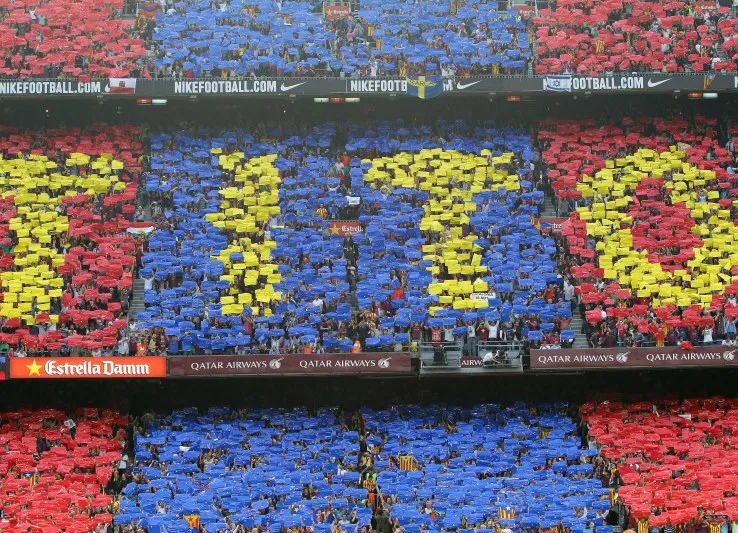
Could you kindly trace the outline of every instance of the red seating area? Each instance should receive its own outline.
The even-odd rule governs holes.
[[[50,130],[46,132],[18,132],[10,128],[0,128],[0,168],[8,177],[0,178],[0,191],[3,197],[0,209],[0,244],[4,251],[0,257],[0,300],[0,341],[11,345],[11,355],[33,355],[47,352],[72,354],[107,353],[113,350],[127,325],[126,314],[136,258],[136,240],[126,231],[132,225],[140,158],[143,150],[140,127],[96,124],[84,130]]]
[[[655,407],[651,402],[627,404],[616,402],[604,402],[598,405],[586,404],[581,407],[582,418],[590,425],[589,434],[601,447],[601,456],[615,465],[624,485],[617,492],[637,519],[649,518],[649,527],[663,527],[668,520],[673,524],[683,524],[698,516],[698,506],[708,514],[726,514],[735,520],[738,507],[738,451],[733,448],[735,437],[738,433],[738,400],[716,399],[665,401]]]
[[[76,424],[74,439],[65,422],[69,417],[55,408],[36,411],[25,410],[0,413],[0,496],[4,504],[0,530],[7,532],[46,531],[60,531],[84,533],[95,530],[97,524],[112,524],[112,497],[101,492],[107,483],[121,459],[125,431],[119,428],[127,427],[127,419],[110,410],[80,409],[72,418]]]
[[[612,0],[558,0],[555,9],[542,9],[535,19],[537,42],[536,74],[576,73],[587,75],[597,75],[613,72],[649,71],[675,73],[679,72],[736,71],[736,63],[730,59],[738,47],[738,39],[732,39],[738,20],[726,16],[730,10],[726,7],[715,9],[714,2],[707,10],[700,1],[659,3],[647,1],[635,1],[628,3]],[[721,46],[730,53],[727,60],[713,60],[718,54]]]
[[[145,55],[144,42],[133,21],[120,18],[125,0],[105,0],[101,2],[93,0],[16,0],[0,6],[0,50],[5,63],[0,63],[0,76],[11,78],[79,78],[83,81],[93,78],[137,76],[137,60]]]
[[[606,161],[632,153],[641,148],[647,148],[663,152],[676,143],[681,143],[686,152],[688,162],[702,169],[712,169],[719,173],[721,179],[727,177],[724,169],[732,159],[727,149],[719,145],[716,135],[717,119],[713,117],[697,116],[692,120],[677,118],[644,117],[637,120],[626,118],[619,124],[602,125],[594,120],[563,120],[551,119],[540,122],[538,138],[543,148],[542,157],[548,168],[548,176],[555,194],[560,198],[581,199],[583,194],[575,187],[583,175],[592,175],[606,166]],[[706,158],[709,151],[712,159]]]
[[[592,121],[544,121],[538,134],[552,187],[558,198],[574,210],[562,227],[567,255],[564,266],[572,276],[583,305],[583,317],[593,327],[586,334],[600,336],[589,344],[595,346],[692,343],[709,343],[735,339],[738,285],[733,279],[738,270],[733,263],[738,175],[726,171],[733,158],[728,150],[718,145],[715,118],[696,117],[692,122],[682,118],[625,120],[619,125],[601,126]]]

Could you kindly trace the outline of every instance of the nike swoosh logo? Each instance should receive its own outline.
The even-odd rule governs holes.
[[[294,85],[286,86],[285,87],[284,83],[281,84],[280,89],[283,92],[285,92],[305,84],[307,82],[302,82]]]
[[[647,83],[648,87],[651,88],[656,87],[671,80],[673,78],[667,78],[667,79],[655,82],[654,82],[649,79]]]
[[[476,84],[480,83],[481,80],[480,80],[465,84],[458,82],[456,86],[457,90],[463,90]]]

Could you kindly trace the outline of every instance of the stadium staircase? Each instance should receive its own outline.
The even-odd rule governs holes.
[[[585,349],[589,348],[586,337],[583,333],[583,321],[579,314],[575,308],[569,328],[570,329],[576,332],[572,348],[577,349]],[[553,196],[549,194],[546,194],[543,209],[541,213],[541,217],[557,217]]]

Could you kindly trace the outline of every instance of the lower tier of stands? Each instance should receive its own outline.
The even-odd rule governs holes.
[[[113,495],[102,492],[109,481],[118,474],[129,420],[110,410],[82,409],[69,416],[56,408],[37,411],[24,410],[0,413],[0,495],[3,505],[0,520],[0,529],[10,532],[41,531],[61,531],[83,533],[94,531],[102,524],[113,524]]]

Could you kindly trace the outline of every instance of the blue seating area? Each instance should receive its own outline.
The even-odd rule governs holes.
[[[597,450],[580,450],[575,424],[565,415],[566,404],[537,406],[537,414],[532,414],[529,406],[519,403],[509,408],[492,405],[480,405],[466,409],[442,406],[402,406],[386,411],[362,411],[368,432],[385,436],[374,461],[378,484],[385,499],[392,501],[391,512],[408,533],[417,533],[422,530],[494,531],[496,525],[516,531],[520,528],[547,529],[556,527],[559,521],[576,533],[581,533],[589,523],[606,514],[611,506],[609,488],[603,488],[602,480],[593,478],[593,460],[597,454]],[[414,457],[414,468],[410,470],[398,469],[398,457]],[[597,532],[612,531],[597,520]]]
[[[433,75],[496,74],[525,73],[531,51],[526,22],[518,11],[498,12],[493,8],[497,5],[478,0],[466,1],[454,15],[451,11],[452,2],[443,1],[421,2],[371,0],[361,4],[358,14],[361,24],[354,40],[359,41],[348,50],[341,49],[347,64],[359,69],[367,60],[371,63],[373,57],[378,61],[377,71],[384,74]],[[366,36],[361,32],[367,27]]]
[[[261,0],[225,0],[221,2],[198,0],[183,0],[155,17],[151,47],[156,75],[182,77],[295,76],[458,75],[473,74],[526,73],[531,53],[527,23],[518,11],[497,12],[495,4],[471,0],[453,14],[450,2],[441,0],[419,3],[402,1],[364,3],[353,18],[335,20],[322,14],[322,5],[313,2]]]
[[[207,532],[257,527],[276,533],[284,528],[309,527],[317,533],[329,533],[340,523],[341,529],[368,526],[372,516],[372,501],[359,473],[359,433],[341,428],[333,410],[325,409],[310,417],[305,410],[256,409],[247,413],[226,408],[211,408],[205,415],[190,407],[150,421],[142,434],[135,436],[135,482],[126,485],[114,524],[136,523],[150,532],[190,533],[198,525]],[[597,531],[612,531],[599,520],[610,508],[610,494],[599,479],[592,479],[595,450],[580,450],[575,424],[565,415],[566,404],[538,405],[536,414],[523,403],[507,408],[494,405],[480,405],[466,409],[442,406],[401,406],[385,411],[362,410],[370,456],[368,473],[374,472],[381,496],[374,500],[407,532],[464,530],[491,531],[497,528],[554,528],[559,521],[579,533],[597,519]],[[400,457],[414,457],[413,466],[400,468]]]
[[[335,515],[348,519],[354,509],[360,525],[368,525],[372,512],[358,502],[366,498],[366,490],[359,487],[359,472],[338,473],[339,463],[351,464],[356,461],[358,433],[354,431],[341,431],[333,412],[327,409],[311,417],[304,409],[260,409],[242,417],[227,408],[212,408],[203,416],[194,409],[184,409],[155,420],[147,429],[146,436],[138,435],[135,440],[136,473],[139,481],[125,486],[119,512],[114,518],[114,524],[137,523],[149,533],[190,533],[197,530],[196,523],[205,531],[231,530],[230,524],[240,524],[247,528],[263,526],[271,533],[279,533],[281,529],[314,524],[316,533],[329,533],[329,523],[318,523],[318,514],[330,508]],[[152,460],[163,467],[149,466]]]
[[[406,127],[403,123],[377,122],[348,126],[346,146],[334,146],[335,124],[321,124],[300,135],[288,127],[268,133],[269,144],[242,130],[211,136],[193,133],[153,135],[151,173],[146,176],[146,192],[166,206],[164,219],[169,227],[152,234],[140,275],[151,282],[145,293],[146,311],[139,314],[137,328],[171,339],[169,353],[278,353],[350,351],[358,339],[365,351],[407,349],[412,325],[449,328],[460,337],[483,321],[498,322],[513,336],[517,319],[521,335],[536,341],[556,330],[564,336],[571,311],[568,302],[544,300],[546,287],[559,286],[553,240],[540,234],[531,218],[538,214],[544,196],[529,178],[533,152],[528,135],[522,131],[500,129],[489,123],[472,127],[462,121],[436,123],[445,133],[444,145],[431,139],[431,126]],[[348,216],[350,199],[361,199],[353,208],[363,229],[351,242],[331,230],[331,220]],[[369,322],[366,334],[360,334],[351,306],[353,296],[355,309]]]

